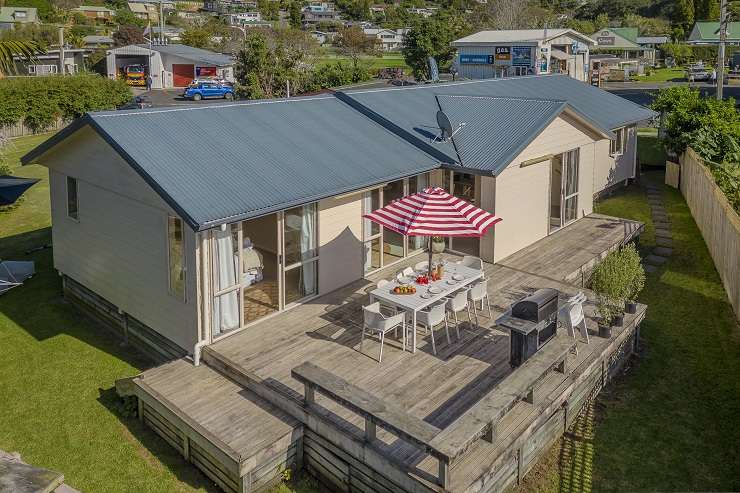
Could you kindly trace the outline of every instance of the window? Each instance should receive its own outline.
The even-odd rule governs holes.
[[[67,177],[66,184],[67,192],[67,216],[75,220],[79,220],[78,211],[78,195],[77,180],[71,177]]]
[[[181,219],[173,216],[168,216],[167,233],[168,242],[169,282],[169,289],[170,293],[185,302],[185,283],[184,248],[183,223]]]
[[[614,131],[615,135],[615,139],[611,140],[610,147],[610,154],[613,156],[618,156],[624,154],[628,132],[628,130],[625,126]]]

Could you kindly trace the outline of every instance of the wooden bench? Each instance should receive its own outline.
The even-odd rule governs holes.
[[[539,397],[537,389],[544,376],[552,370],[565,373],[568,355],[576,344],[575,339],[560,331],[557,336],[549,342],[484,396],[470,409],[447,427],[431,441],[431,446],[445,451],[452,462],[461,455],[476,441],[481,438],[493,443],[496,438],[496,424],[502,418],[519,402],[523,400],[532,404],[536,403]]]
[[[432,443],[441,430],[422,420],[409,414],[400,407],[379,398],[337,376],[309,362],[305,362],[291,371],[292,377],[304,384],[304,405],[309,410],[315,403],[315,392],[319,392],[365,419],[365,441],[372,442],[376,437],[376,425],[380,427],[431,455],[439,461],[439,471],[437,483],[447,489],[449,480],[449,465],[450,459],[444,446],[434,446]]]

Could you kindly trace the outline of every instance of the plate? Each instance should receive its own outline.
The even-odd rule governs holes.
[[[460,281],[464,279],[464,276],[460,274],[454,274],[452,277],[453,280]]]
[[[414,280],[408,277],[402,277],[396,280],[401,284],[409,284]]]
[[[436,287],[431,287],[428,289],[428,293],[433,294],[438,294],[442,292],[440,288]]]
[[[426,299],[431,297],[432,296],[428,293],[423,293],[419,296],[422,298]]]
[[[447,284],[452,285],[458,284],[457,283],[458,281],[453,279],[447,281]]]

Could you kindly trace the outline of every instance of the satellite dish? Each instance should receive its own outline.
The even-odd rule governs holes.
[[[452,123],[450,119],[446,113],[442,110],[438,110],[436,114],[436,119],[439,127],[442,132],[441,140],[445,140],[453,135],[454,131]]]

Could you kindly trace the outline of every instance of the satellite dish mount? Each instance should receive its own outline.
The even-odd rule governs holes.
[[[439,137],[435,137],[434,141],[444,142],[451,138],[460,130],[461,130],[465,123],[460,123],[455,129],[450,119],[446,113],[442,110],[438,110],[436,114],[437,124],[441,131],[441,135]]]

